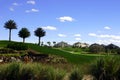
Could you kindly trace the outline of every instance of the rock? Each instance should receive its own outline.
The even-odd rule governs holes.
[[[95,80],[93,76],[91,75],[84,75],[82,80]]]
[[[3,59],[0,59],[0,63],[4,62],[3,61]]]

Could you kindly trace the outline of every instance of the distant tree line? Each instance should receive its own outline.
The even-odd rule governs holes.
[[[13,29],[17,29],[17,25],[15,21],[13,20],[7,20],[9,21],[5,22],[4,27],[5,28],[9,30],[9,41],[11,41],[11,33]],[[18,32],[18,36],[22,38],[23,38],[23,43],[24,43],[26,38],[27,38],[31,35],[29,30],[27,28],[23,28]],[[41,42],[41,37],[43,37],[47,34],[46,33],[42,28],[38,28],[34,31],[34,35],[38,37],[38,45],[42,45],[40,44]]]

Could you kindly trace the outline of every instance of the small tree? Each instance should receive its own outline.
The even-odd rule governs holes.
[[[44,42],[41,42],[41,46],[44,46]]]
[[[54,46],[57,44],[55,43],[57,42],[53,41]]]
[[[37,28],[34,32],[36,37],[37,36],[39,38],[38,41],[38,45],[42,46],[41,45],[40,43],[41,37],[45,36],[46,32],[41,28]]]
[[[46,43],[50,46],[51,46],[51,42],[49,41]]]
[[[19,34],[18,32],[19,37],[23,38],[23,44],[25,42],[25,38],[29,37],[30,35],[30,33],[28,29],[26,28],[22,28],[19,32]]]
[[[4,24],[4,28],[9,29],[9,41],[11,41],[11,33],[12,29],[17,29],[17,26],[15,22],[13,21],[15,20],[9,20]]]

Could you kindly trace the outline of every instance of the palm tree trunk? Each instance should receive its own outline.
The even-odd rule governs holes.
[[[40,42],[41,38],[40,36],[39,39],[38,45],[41,46]]]
[[[11,29],[9,29],[9,41],[11,41]]]
[[[23,38],[23,43],[25,43],[25,38]]]

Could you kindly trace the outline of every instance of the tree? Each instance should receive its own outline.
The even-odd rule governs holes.
[[[110,49],[116,49],[120,48],[116,45],[114,44],[111,44],[107,45],[107,48]]]
[[[120,48],[116,45],[114,44],[110,44],[106,46],[106,52],[109,53],[117,53],[117,50]]]
[[[98,53],[105,52],[105,47],[101,45],[95,43],[95,44],[90,45],[89,50],[90,48],[90,52],[94,53]]]
[[[39,38],[38,41],[38,45],[42,45],[40,43],[41,37],[45,36],[46,32],[41,28],[37,28],[34,32],[36,37],[37,36]]]
[[[15,20],[8,20],[4,25],[5,28],[8,29],[9,29],[9,41],[11,41],[11,33],[12,29],[17,29],[17,26],[15,22],[13,21]]]
[[[54,40],[53,42],[54,46],[56,43]]]
[[[19,34],[18,32],[19,37],[23,38],[23,44],[25,42],[25,38],[29,37],[30,35],[30,33],[28,29],[26,28],[22,28],[19,32]]]
[[[44,42],[41,42],[41,46],[44,46]]]
[[[51,46],[51,42],[49,41],[46,43],[50,46]]]
[[[54,46],[55,48],[56,43],[57,42],[53,41]]]

